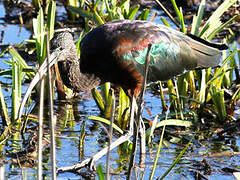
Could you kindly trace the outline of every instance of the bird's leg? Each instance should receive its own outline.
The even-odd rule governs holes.
[[[145,125],[142,118],[142,114],[144,99],[144,94],[145,94],[147,78],[149,66],[150,60],[150,52],[152,45],[153,44],[149,44],[145,62],[145,69],[143,82],[142,89],[139,100],[139,104],[138,117],[137,116],[138,120],[139,124],[138,123],[140,135],[140,167],[143,166],[141,167],[145,166],[143,165],[145,161],[146,145],[146,138],[145,129]]]
[[[134,120],[133,122],[131,118],[130,119],[130,124],[129,131],[133,133],[133,142],[132,151],[130,159],[129,166],[128,170],[127,179],[131,179],[131,176],[134,166],[135,159],[137,147],[138,131],[138,123],[139,122],[135,122],[136,127],[134,130]],[[135,96],[132,96],[131,103],[132,104],[131,109],[131,117],[132,115],[134,119],[135,114],[138,115],[137,112],[138,114],[138,106],[134,97]],[[135,109],[133,105],[133,104],[136,104]],[[138,117],[137,120],[138,121]],[[137,179],[136,177],[135,179]]]
[[[138,133],[140,134],[140,159],[139,166],[144,168],[145,158],[146,149],[146,145],[145,140],[146,140],[145,135],[145,126],[142,117],[143,104],[144,100],[144,95],[146,87],[147,77],[148,69],[150,61],[150,52],[152,45],[153,44],[149,44],[147,53],[146,57],[145,66],[144,78],[142,83],[143,83],[141,92],[139,97],[138,106],[137,104],[138,109],[134,109],[135,112],[137,113],[136,116],[136,127],[133,135],[134,135],[132,154],[129,165],[128,175],[127,179],[131,179],[132,169],[133,171],[137,147]],[[133,109],[131,109],[131,113],[132,111]]]
[[[112,138],[113,130],[113,126],[112,128],[114,119],[115,112],[114,114],[115,110],[115,98],[114,91],[115,90],[111,89],[109,90],[109,94],[111,94],[112,98],[111,113],[109,130],[108,133],[107,131],[109,140],[108,143],[107,159],[106,162],[106,179],[109,180],[110,178],[110,167],[109,169],[110,165],[109,166],[110,158],[110,150]]]

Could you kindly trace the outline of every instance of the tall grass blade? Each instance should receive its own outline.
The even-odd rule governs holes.
[[[236,107],[234,107],[236,103],[236,101],[240,99],[240,86],[233,95],[229,104],[229,105],[228,109],[232,110]]]
[[[81,31],[80,35],[79,36],[79,40],[78,40],[76,45],[78,54],[79,57],[81,53],[80,48],[80,43],[83,37],[84,33],[84,31]]]
[[[40,84],[40,98],[39,111],[38,128],[38,167],[37,165],[38,173],[38,179],[41,180],[42,178],[42,150],[43,146],[42,142],[44,141],[42,141],[43,135],[43,121],[44,105],[44,80],[43,78],[40,82],[41,86]]]
[[[204,102],[205,101],[206,93],[206,71],[207,70],[203,69],[201,75],[202,75],[201,78],[202,76],[200,90],[198,97],[200,97],[197,99],[201,102]]]
[[[52,1],[51,0],[49,6],[48,10],[47,23],[47,25],[49,33],[49,39],[51,40],[53,38],[54,34],[55,16],[56,8],[56,2]]]
[[[113,17],[112,21],[114,19],[118,19],[118,16],[117,13],[118,15],[117,10],[117,2],[118,4],[117,0],[111,0],[111,5]]]
[[[156,128],[158,117],[158,116],[157,114],[152,122],[152,125],[149,131],[148,129],[146,132],[146,139],[149,146],[151,143],[151,141],[154,137],[154,132]]]
[[[177,84],[177,89],[179,93],[179,95],[183,96],[187,96],[189,83],[188,84],[188,80],[189,72],[187,72],[187,73],[178,77]]]
[[[218,32],[219,32],[225,27],[229,24],[233,22],[235,20],[240,18],[240,15],[236,15],[234,16],[228,20],[228,21],[224,23],[220,26],[217,28],[212,32],[211,33],[208,37],[208,40],[212,40]]]
[[[121,8],[124,14],[124,15],[129,14],[130,6],[130,0],[123,0],[121,3],[120,1],[119,8]]]
[[[183,16],[182,12],[181,12],[177,6],[176,2],[174,1],[176,0],[171,0],[172,3],[174,8],[179,20],[181,27],[181,31],[184,33],[186,33],[186,29]]]
[[[118,116],[117,121],[118,119],[118,124],[122,129],[126,129],[127,124],[129,119],[130,113],[129,115],[130,102],[129,98],[125,93],[122,88],[120,88],[119,95],[119,101],[118,112]]]
[[[99,180],[105,180],[102,167],[103,166],[99,165],[97,167],[97,172]]]
[[[41,5],[39,0],[32,0],[32,4],[34,7],[35,8],[38,10]]]
[[[80,5],[81,8],[83,8],[85,3],[85,0],[81,0]],[[97,0],[98,3],[100,0]]]
[[[216,81],[218,81],[218,78],[221,77],[221,76],[224,72],[224,64],[225,64],[234,57],[237,52],[237,49],[234,49],[232,53],[225,59],[224,59],[222,63],[223,65],[219,68],[217,70],[214,74],[212,78],[208,81],[206,85],[209,87],[210,85]]]
[[[99,15],[97,12],[98,11],[90,12],[86,10],[82,9],[80,9],[75,7],[69,6],[68,9],[73,12],[81,15],[82,16],[91,20],[98,25],[104,24],[104,20]]]
[[[16,62],[17,63],[23,68],[21,69],[25,69],[25,71],[29,78],[30,79],[32,79],[34,77],[35,73],[31,72],[35,69],[32,67],[27,65],[27,64],[23,58],[21,56],[16,50],[14,47],[10,46],[9,48],[9,52]],[[23,77],[25,74],[25,73],[23,73]]]
[[[140,16],[140,20],[145,20],[145,22],[148,18],[148,17],[150,10],[148,9],[143,9],[143,10]]]
[[[176,93],[173,82],[171,81],[173,80],[168,80],[167,83],[169,98],[171,103],[173,103],[175,109],[177,109],[177,108]]]
[[[165,126],[163,126],[161,135],[160,140],[158,146],[158,148],[155,160],[154,159],[154,163],[151,174],[149,179],[151,180],[153,179],[156,168],[158,161],[158,159],[160,155],[161,150],[163,143],[163,139],[165,131],[166,124],[163,125]],[[167,119],[171,105],[172,104],[171,102],[166,113],[165,121],[166,119],[167,121]]]
[[[80,4],[81,3],[77,0],[68,0],[67,3],[68,1],[68,6],[73,6],[71,7],[79,8]],[[79,16],[80,15],[73,13],[71,10],[69,13],[68,11],[69,18],[72,20],[74,20],[78,18]]]
[[[45,31],[44,16],[42,8],[40,8],[37,18],[36,20],[34,17],[33,22],[34,37],[36,42],[37,54],[39,64],[42,64],[46,56],[46,44]]]
[[[56,141],[55,136],[56,122],[56,118],[54,115],[53,99],[53,95],[52,80],[51,82],[52,77],[50,68],[48,65],[47,70],[47,75],[49,80],[48,81],[48,92],[49,104],[50,110],[49,108],[50,120],[49,125],[50,129],[51,145],[50,149],[51,151],[51,162],[52,168],[51,166],[52,175],[52,179],[55,180],[56,180]],[[50,53],[49,40],[48,34],[47,33],[46,40],[46,45],[47,51],[46,49],[47,55],[47,64],[49,64],[50,57]]]
[[[218,117],[221,122],[223,122],[227,116],[226,108],[224,98],[224,90],[221,89],[214,86],[212,86],[210,87],[210,91],[212,98],[213,102],[216,108],[217,114]]]
[[[21,99],[21,86],[22,74],[22,70],[19,64],[13,59],[12,60],[12,119],[17,119],[18,110],[20,105]],[[17,127],[20,128],[20,124],[18,124]],[[21,122],[19,121],[18,121],[19,123]]]
[[[197,36],[198,36],[199,32],[200,24],[201,26],[202,18],[204,13],[205,3],[206,5],[206,0],[201,0],[201,3],[200,3],[198,11],[197,16],[194,15],[193,17],[193,21],[192,25],[191,34],[193,34]]]
[[[11,130],[12,126],[10,124],[9,126],[5,126],[5,128],[1,134],[0,137],[0,150],[3,150],[1,151],[5,150],[2,148],[4,148],[4,144],[8,139],[12,133]]]
[[[110,18],[112,21],[114,19],[113,12],[110,8],[108,1],[109,0],[104,0],[105,5]]]
[[[208,20],[207,20],[200,33],[199,36],[205,39],[209,38],[210,34],[220,27],[222,23],[221,22],[220,18],[224,12],[228,10],[228,8],[232,6],[238,0],[225,0],[214,12]]]
[[[140,5],[138,5],[138,6],[134,8],[130,8],[130,11],[128,15],[128,19],[133,20],[140,7]]]
[[[161,81],[157,82],[159,83],[160,97],[162,103],[162,107],[163,111],[167,110],[167,104],[166,106],[164,95],[162,83]]]
[[[167,26],[168,27],[172,27],[170,25],[164,17],[161,17],[161,22],[162,20],[163,24]]]
[[[0,83],[0,99],[1,105],[0,103],[0,108],[2,119],[2,124],[8,126],[12,123],[11,122],[10,118],[8,114],[8,111],[7,106],[5,102],[4,96],[2,91],[1,82]]]
[[[230,87],[232,84],[233,71],[236,64],[235,63],[235,57],[231,57],[228,63],[224,64],[223,67],[223,72],[224,72],[222,76],[221,75],[222,80],[222,84],[221,84],[223,87],[230,88]],[[223,60],[224,59],[227,58],[227,53],[225,50],[222,55]],[[230,69],[231,68],[233,69]]]
[[[235,69],[236,78],[236,82],[240,82],[240,76],[239,69],[237,66]],[[240,64],[240,49],[238,49],[238,54],[237,52],[238,57],[237,55],[238,59],[238,63],[237,61],[236,63]]]
[[[109,93],[110,87],[111,89],[111,84],[108,82],[106,83],[101,86],[102,94],[105,104],[106,103],[108,99]]]
[[[105,23],[105,20],[103,19],[102,18],[96,10],[93,11],[94,14],[94,18],[98,21],[99,25],[101,25]]]
[[[108,95],[106,99],[105,108],[104,116],[109,119],[111,117],[111,113],[113,110],[112,109],[113,97],[111,93],[109,93],[108,94]],[[112,90],[110,89],[109,89],[109,92]]]
[[[191,143],[195,136],[193,136],[185,147],[177,157],[176,159],[169,168],[163,175],[160,179],[161,180],[163,180],[173,168],[180,160],[183,155],[184,154]]]
[[[91,90],[92,94],[93,97],[97,105],[101,112],[104,112],[105,110],[105,104],[103,99],[101,95],[97,89],[95,88]]]

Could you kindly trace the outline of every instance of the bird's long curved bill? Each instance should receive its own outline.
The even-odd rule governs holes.
[[[53,52],[50,57],[48,62],[46,58],[43,63],[40,67],[38,71],[33,79],[30,84],[24,96],[19,108],[18,113],[18,118],[16,119],[20,119],[22,115],[23,111],[23,109],[27,101],[27,100],[31,93],[33,89],[40,80],[41,79],[43,78],[47,71],[49,65],[49,67],[49,68],[53,66],[58,60],[59,54],[57,52]],[[48,63],[49,61],[49,64]]]

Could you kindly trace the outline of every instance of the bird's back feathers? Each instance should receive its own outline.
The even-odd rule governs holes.
[[[93,30],[85,36],[81,43],[81,61],[82,69],[87,72],[97,72],[102,76],[107,71],[113,68],[116,69],[119,77],[122,70],[115,67],[120,64],[122,65],[118,67],[134,66],[139,73],[143,75],[144,69],[144,65],[148,48],[148,44],[152,43],[152,47],[150,51],[150,65],[149,80],[153,81],[158,80],[166,80],[182,73],[187,70],[191,70],[195,68],[199,68],[214,67],[218,65],[220,59],[222,46],[213,44],[191,35],[189,36],[168,27],[150,22],[142,21],[121,20],[117,21],[113,21],[100,26]],[[111,74],[104,76],[105,80],[111,80]],[[99,69],[97,70],[92,66],[95,66]],[[92,62],[88,62],[90,58]]]

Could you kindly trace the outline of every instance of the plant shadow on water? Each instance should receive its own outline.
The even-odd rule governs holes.
[[[192,128],[192,129],[180,127],[167,127],[165,131],[164,145],[159,158],[155,175],[156,178],[162,176],[183,149],[194,133],[196,133],[195,139],[184,155],[167,177],[169,179],[195,179],[207,177],[213,179],[233,179],[232,172],[240,171],[240,156],[238,155],[240,144],[239,131],[229,132],[219,135],[218,133],[221,129],[222,125],[211,122],[211,116],[204,117],[200,120],[204,123],[196,123],[200,125]],[[96,103],[88,93],[84,93],[80,99],[75,99],[66,102],[62,101],[55,101],[54,106],[57,117],[57,129],[56,133],[57,155],[57,167],[72,165],[90,157],[107,145],[107,136],[103,128],[98,122],[88,119],[89,116],[98,116],[100,113]],[[24,153],[19,150],[26,149],[29,151],[36,146],[35,134],[37,121],[33,117],[28,120],[23,139],[27,145],[25,147],[23,140],[17,141],[12,139],[5,145],[1,155],[5,170],[5,177],[11,179],[15,179],[27,177],[27,179],[35,179],[37,172],[35,167],[36,159],[36,155],[31,154],[27,160],[30,164],[23,164],[16,155],[13,150]],[[129,150],[123,145],[112,150],[110,165],[112,173],[114,179],[125,179],[129,161]],[[153,89],[147,91],[145,98],[145,107],[143,113],[144,118],[151,120],[162,111],[162,102],[157,92]],[[144,176],[147,180],[151,173],[157,151],[157,147],[160,137],[162,128],[157,128],[154,133],[154,137],[151,143],[147,148],[146,167],[144,172]],[[45,144],[43,153],[44,169],[43,175],[47,178],[50,177],[49,149],[48,145],[49,141],[49,133],[44,134]],[[79,174],[67,173],[60,173],[57,179],[69,179],[88,178],[92,178],[92,174],[85,170],[81,170]],[[26,36],[30,36],[23,27],[21,34],[21,38],[17,38],[18,42],[14,38],[2,42],[4,43],[19,43],[20,39],[27,39]],[[10,99],[11,95],[7,88],[3,88],[4,97],[7,103],[7,107],[11,107]],[[15,37],[19,26],[11,25],[7,28],[16,29],[9,37]],[[106,156],[97,161],[97,165],[101,164],[104,169],[106,162]],[[44,124],[45,132],[48,132],[48,118],[45,116]],[[0,76],[1,82],[10,83],[9,79]],[[6,64],[0,63],[0,69],[6,69]],[[115,132],[113,137],[118,137],[119,133]],[[4,55],[0,61],[7,59]],[[27,86],[23,86],[23,93]],[[192,116],[188,117],[193,121]],[[137,154],[137,161],[140,159]],[[166,99],[170,97],[166,96]]]

